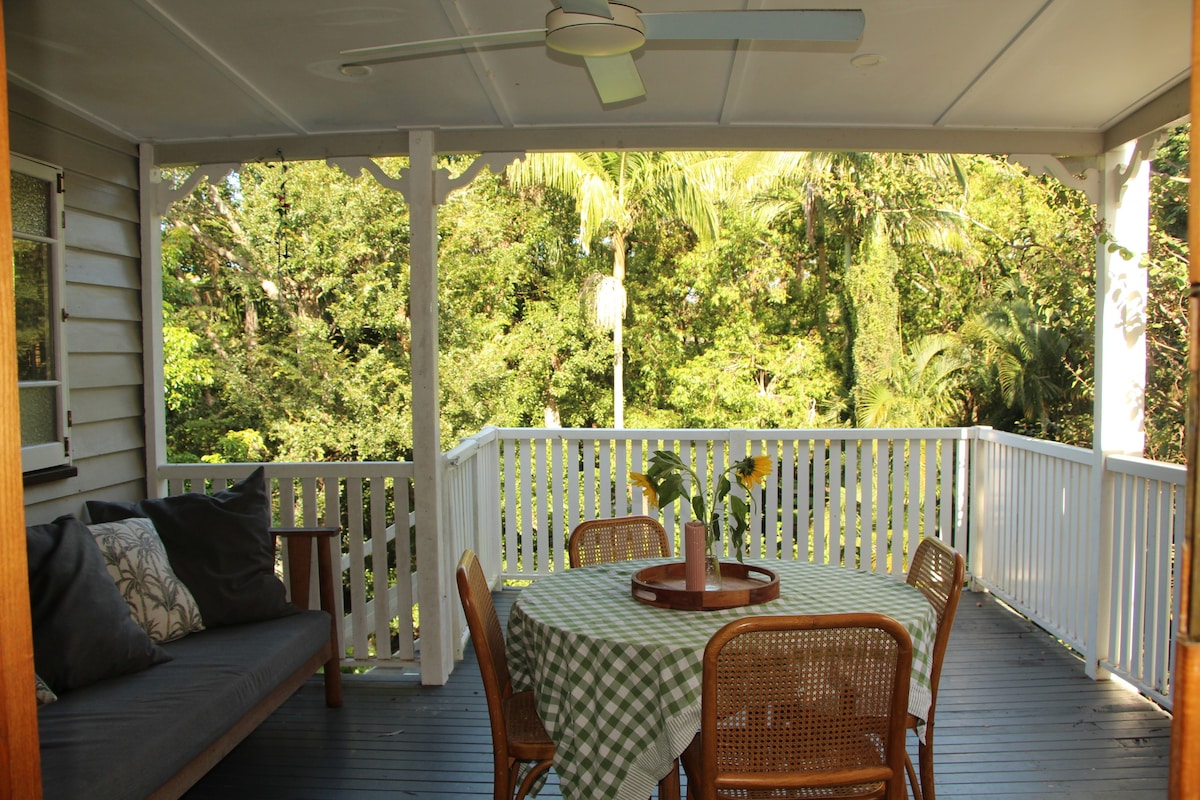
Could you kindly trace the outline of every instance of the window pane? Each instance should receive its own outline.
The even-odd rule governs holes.
[[[22,447],[56,441],[57,433],[56,386],[19,387],[21,438]]]
[[[49,236],[51,191],[51,183],[19,172],[13,172],[11,181],[12,201],[12,213],[14,228],[16,232],[45,236]]]
[[[52,380],[54,376],[53,349],[51,345],[51,294],[50,245],[17,239],[13,241],[14,252],[18,372],[18,381]]]

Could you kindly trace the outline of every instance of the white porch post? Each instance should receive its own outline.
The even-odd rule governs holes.
[[[1099,661],[1106,658],[1110,619],[1111,574],[1115,504],[1114,482],[1103,466],[1107,454],[1142,455],[1145,441],[1144,408],[1146,373],[1145,313],[1149,278],[1142,261],[1148,249],[1150,158],[1154,149],[1151,138],[1108,152],[1102,159],[1097,210],[1104,232],[1097,244],[1096,277],[1095,377],[1092,497],[1099,499],[1093,508],[1098,541],[1089,559],[1096,582],[1092,596],[1090,646],[1085,668],[1089,677],[1103,677]]]
[[[354,177],[365,171],[385,188],[402,192],[408,205],[410,221],[410,315],[412,330],[411,352],[416,543],[418,566],[418,600],[421,615],[420,660],[422,684],[443,685],[449,677],[460,642],[456,633],[458,617],[454,567],[460,554],[449,550],[454,541],[443,483],[444,461],[441,449],[438,356],[437,209],[453,190],[468,185],[483,167],[497,172],[523,153],[492,153],[481,155],[461,174],[453,178],[444,170],[438,170],[435,137],[432,131],[414,131],[409,133],[409,166],[399,178],[387,175],[378,164],[365,157],[331,158],[326,161]]]
[[[165,423],[164,353],[161,226],[171,203],[188,195],[202,180],[214,184],[228,175],[240,165],[233,163],[204,164],[196,167],[181,185],[173,187],[164,183],[156,166],[153,145],[143,142],[139,147],[139,211],[141,258],[143,374],[143,388],[145,427],[145,477],[147,497],[160,497],[165,493],[166,483],[158,479],[158,467],[167,462]]]
[[[147,497],[160,497],[165,489],[158,480],[157,467],[167,461],[165,423],[161,224],[164,211],[159,192],[161,184],[154,161],[154,146],[143,142],[139,147],[139,188],[141,256],[143,379],[145,430],[145,461]]]
[[[410,170],[405,193],[410,215],[410,310],[412,329],[412,352],[413,451],[417,557],[419,568],[419,601],[422,620],[420,647],[421,680],[424,685],[444,685],[453,666],[454,645],[449,634],[452,609],[453,562],[443,531],[443,496],[438,367],[438,331],[436,150],[432,131],[414,131],[409,134]]]

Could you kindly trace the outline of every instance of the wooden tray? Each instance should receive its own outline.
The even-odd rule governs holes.
[[[739,607],[767,602],[779,597],[779,582],[777,574],[767,568],[735,562],[721,562],[722,586],[721,590],[691,591],[685,589],[685,565],[682,561],[644,568],[633,575],[631,583],[632,597],[639,602],[656,607],[684,610],[712,610]]]

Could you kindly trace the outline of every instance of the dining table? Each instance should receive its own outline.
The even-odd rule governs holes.
[[[931,703],[930,676],[937,622],[936,613],[922,593],[897,576],[831,564],[746,558],[746,563],[767,568],[778,576],[779,597],[762,603],[715,610],[686,610],[657,607],[633,598],[632,576],[646,568],[676,560],[660,558],[601,564],[569,569],[542,577],[522,590],[509,615],[506,647],[514,688],[534,691],[537,709],[556,748],[553,764],[564,800],[646,800],[700,729],[702,654],[711,636],[724,625],[743,616],[878,612],[893,617],[904,626],[913,642],[913,662],[908,711],[923,720]]]

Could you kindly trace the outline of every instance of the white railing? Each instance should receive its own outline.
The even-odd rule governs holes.
[[[1113,481],[1112,538],[1110,554],[1107,619],[1101,630],[1102,647],[1099,664],[1131,683],[1170,709],[1170,679],[1174,658],[1175,621],[1179,619],[1180,606],[1174,560],[1182,547],[1185,532],[1184,493],[1186,468],[1132,457],[1110,456],[1106,459],[1107,473]]]
[[[1094,675],[1101,668],[1121,677],[1170,710],[1170,680],[1174,651],[1174,622],[1179,615],[1175,561],[1184,533],[1184,467],[1115,455],[1104,457],[1102,471],[1097,475],[1097,456],[1091,451],[979,428],[973,465],[972,540],[977,546],[969,565],[972,578],[1080,653]]]
[[[645,513],[657,514],[628,479],[630,471],[644,472],[654,449],[676,450],[707,484],[730,464],[751,454],[771,456],[777,466],[755,499],[749,550],[764,556],[860,566],[880,572],[902,573],[920,536],[929,533],[966,549],[970,429],[874,430],[636,430],[500,429],[500,483],[503,509],[504,575],[507,579],[530,579],[566,568],[566,540],[574,526],[587,519]],[[691,513],[687,504],[679,503],[662,510],[663,523],[676,537]]]
[[[1092,451],[987,429],[978,430],[973,475],[973,540],[979,545],[969,562],[970,572],[979,583],[1081,653],[1090,652],[1092,644],[1091,632],[1095,622],[1096,573],[1090,565],[1097,533],[1092,478],[1095,458]]]
[[[413,617],[417,576],[413,541],[412,464],[404,462],[273,463],[264,465],[273,504],[272,523],[278,527],[336,525],[342,528],[342,553],[338,570],[344,589],[334,594],[342,624],[339,628],[345,665],[417,665]],[[159,466],[158,479],[167,482],[168,495],[190,491],[211,493],[227,487],[253,470],[259,464],[170,464]]]
[[[566,568],[566,540],[574,526],[588,519],[640,513],[658,514],[628,479],[629,471],[644,471],[654,449],[676,450],[706,481],[747,454],[768,454],[777,466],[755,498],[750,549],[762,556],[841,564],[901,575],[920,536],[934,534],[964,553],[974,586],[988,589],[1072,647],[1088,661],[1090,673],[1110,670],[1169,708],[1175,619],[1179,618],[1175,557],[1183,541],[1183,467],[1109,455],[1100,474],[1093,452],[982,428],[910,430],[608,430],[487,428],[443,456],[445,575],[465,548],[475,549],[492,584],[527,581]],[[340,629],[349,664],[416,666],[420,658],[413,617],[418,614],[412,472],[410,463],[267,463],[276,526],[338,524],[342,529]],[[172,464],[158,469],[170,493],[219,490],[252,471],[256,464]],[[449,620],[431,614],[420,622],[450,636],[460,654],[466,631],[457,602]],[[676,503],[660,513],[676,542],[691,509]]]
[[[468,548],[474,550],[491,585],[498,589],[501,584],[501,550],[499,485],[495,477],[498,473],[498,443],[494,435],[486,431],[477,436],[466,439],[444,456],[445,529],[451,545],[449,549],[450,557],[455,560]],[[461,658],[467,635],[466,622],[459,604],[454,603],[453,619],[449,623],[456,659]]]

